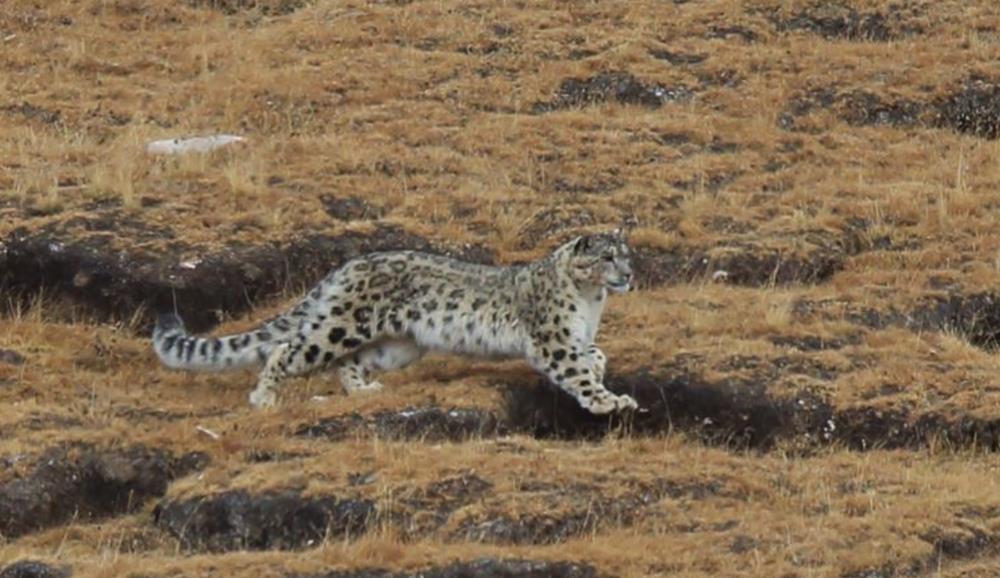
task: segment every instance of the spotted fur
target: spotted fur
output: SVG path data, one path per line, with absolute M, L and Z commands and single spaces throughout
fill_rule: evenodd
M 155 350 L 168 368 L 216 370 L 263 364 L 256 387 L 249 397 L 255 407 L 273 406 L 280 383 L 287 376 L 301 375 L 323 368 L 336 367 L 345 391 L 378 390 L 382 385 L 370 379 L 370 372 L 405 367 L 431 350 L 497 358 L 522 357 L 591 412 L 602 413 L 638 407 L 630 396 L 613 394 L 603 386 L 606 358 L 594 342 L 608 293 L 628 291 L 632 277 L 629 250 L 621 233 L 584 235 L 565 244 L 543 259 L 523 265 L 504 267 L 481 266 L 431 254 L 409 251 L 375 253 L 356 258 L 330 274 L 292 309 L 249 332 L 214 338 L 190 336 L 177 315 L 161 316 L 153 335 Z

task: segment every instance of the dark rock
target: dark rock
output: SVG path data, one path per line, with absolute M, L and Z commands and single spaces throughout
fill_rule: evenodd
M 252 450 L 244 453 L 244 461 L 251 463 L 269 463 L 285 461 L 307 457 L 308 454 L 293 452 L 277 452 L 262 450 Z
M 703 175 L 699 175 L 686 180 L 677 180 L 670 183 L 674 186 L 685 191 L 702 191 L 710 193 L 717 193 L 740 176 L 740 172 L 718 172 L 713 174 Z
M 23 560 L 14 563 L 4 568 L 0 573 L 0 578 L 67 578 L 72 574 L 68 567 L 56 568 L 42 562 L 29 560 Z
M 991 534 L 970 524 L 962 528 L 946 529 L 938 527 L 933 527 L 921 535 L 921 539 L 934 545 L 936 558 L 959 559 L 970 559 L 989 549 L 1000 546 L 1000 536 Z
M 758 548 L 759 544 L 757 540 L 749 536 L 741 534 L 734 537 L 734 538 L 730 545 L 730 551 L 736 554 L 742 554 L 755 549 Z
M 350 415 L 327 417 L 314 424 L 302 427 L 294 433 L 298 436 L 317 438 L 325 438 L 330 441 L 342 441 L 354 435 L 358 432 L 363 432 L 368 426 L 368 422 L 359 414 L 355 413 Z
M 27 102 L 23 102 L 18 105 L 8 105 L 0 109 L 9 114 L 14 114 L 19 115 L 29 120 L 36 120 L 49 125 L 60 123 L 61 118 L 61 112 L 57 110 L 52 110 L 37 106 Z
M 751 43 L 756 41 L 758 37 L 758 33 L 749 28 L 737 25 L 731 26 L 711 26 L 706 34 L 707 38 L 727 39 L 733 36 L 737 37 L 746 42 Z
M 666 61 L 673 65 L 686 65 L 699 64 L 707 59 L 707 55 L 703 54 L 691 54 L 675 52 L 664 50 L 655 49 L 650 51 L 650 55 L 657 59 Z
M 488 437 L 498 435 L 502 430 L 502 425 L 494 413 L 476 408 L 453 408 L 445 410 L 435 407 L 424 407 L 380 412 L 366 418 L 356 414 L 326 418 L 315 424 L 300 428 L 295 435 L 311 437 L 323 437 L 335 442 L 362 433 L 374 434 L 384 438 L 429 441 L 463 441 L 476 437 Z
M 18 352 L 13 350 L 0 348 L 0 364 L 15 365 L 22 365 L 26 361 L 23 355 Z
M 599 53 L 597 51 L 590 49 L 571 49 L 567 55 L 568 59 L 573 60 L 582 60 L 589 57 L 594 56 Z
M 935 125 L 949 127 L 959 132 L 989 139 L 996 139 L 1000 134 L 1000 84 L 979 79 L 973 79 L 966 82 L 962 89 L 936 103 L 937 115 Z
M 463 441 L 473 437 L 496 435 L 500 426 L 495 415 L 491 412 L 473 408 L 457 408 L 446 410 L 431 407 L 410 409 L 396 412 L 390 411 L 375 414 L 372 421 L 375 430 L 380 437 L 407 439 L 417 439 L 427 441 Z
M 239 550 L 299 549 L 318 545 L 326 538 L 337 540 L 357 536 L 366 531 L 376 515 L 374 502 L 360 499 L 338 499 L 330 496 L 306 498 L 293 491 L 275 492 L 253 495 L 245 491 L 228 491 L 214 496 L 202 496 L 180 501 L 164 501 L 154 509 L 155 524 L 179 539 L 182 548 L 189 550 L 219 552 Z
M 496 24 L 492 26 L 492 30 L 495 35 L 500 38 L 506 38 L 514 34 L 515 30 L 513 27 L 505 24 Z
M 604 511 L 586 509 L 569 513 L 553 514 L 526 514 L 515 516 L 494 512 L 487 515 L 481 520 L 465 520 L 454 536 L 454 540 L 500 544 L 529 545 L 543 545 L 561 543 L 573 537 L 595 533 L 600 523 L 609 521 Z
M 552 189 L 558 193 L 583 194 L 607 194 L 622 187 L 623 182 L 613 179 L 604 180 L 598 179 L 588 182 L 576 182 L 563 178 L 555 179 Z
M 991 351 L 1000 351 L 1000 296 L 989 292 L 969 295 L 955 294 L 947 297 L 930 299 L 916 308 L 909 316 L 907 325 L 917 329 L 929 329 L 955 332 L 963 336 L 975 346 Z
M 692 138 L 689 134 L 683 133 L 662 133 L 654 137 L 654 139 L 657 143 L 665 146 L 678 147 L 692 142 Z
M 598 578 L 602 576 L 590 565 L 565 562 L 535 561 L 515 559 L 479 559 L 469 562 L 455 562 L 447 565 L 406 572 L 393 572 L 375 569 L 336 571 L 324 574 L 310 575 L 296 575 L 288 578 Z
M 889 20 L 883 13 L 877 12 L 862 13 L 853 8 L 829 3 L 823 3 L 810 7 L 787 19 L 775 19 L 775 26 L 779 32 L 794 30 L 804 30 L 812 32 L 829 39 L 841 39 L 855 41 L 867 41 L 886 42 L 897 38 L 901 35 L 894 30 Z M 907 29 L 913 33 L 915 29 Z
M 814 88 L 791 99 L 778 117 L 778 124 L 783 130 L 794 131 L 801 131 L 805 130 L 799 119 L 818 109 L 828 109 L 838 102 L 839 94 L 835 89 L 827 87 L 822 88 Z
M 257 12 L 266 16 L 273 16 L 288 15 L 309 4 L 309 0 L 186 0 L 189 6 L 216 10 L 230 16 L 245 12 Z
M 343 221 L 371 220 L 380 219 L 385 213 L 384 209 L 378 206 L 373 205 L 358 197 L 353 197 L 339 198 L 328 195 L 325 195 L 320 198 L 324 208 L 328 215 L 338 220 Z
M 204 456 L 192 454 L 179 459 L 159 450 L 138 447 L 126 450 L 104 450 L 85 449 L 77 451 L 61 449 L 49 452 L 41 458 L 34 471 L 24 478 L 12 480 L 0 486 L 0 532 L 9 539 L 59 524 L 71 519 L 83 521 L 100 519 L 137 510 L 150 498 L 164 495 L 168 482 L 204 465 Z
M 977 527 L 971 524 L 962 524 L 958 527 L 944 528 L 934 525 L 920 535 L 920 539 L 932 545 L 933 549 L 932 553 L 926 556 L 894 563 L 890 562 L 879 566 L 850 572 L 842 575 L 845 578 L 890 578 L 898 576 L 915 576 L 931 574 L 938 571 L 944 564 L 951 560 L 970 560 L 986 554 L 995 552 L 1000 545 L 1000 535 Z
M 899 127 L 906 127 L 915 126 L 920 122 L 926 107 L 919 103 L 905 99 L 887 103 L 876 95 L 863 91 L 856 91 L 841 96 L 840 99 L 844 110 L 841 114 L 842 118 L 850 124 L 859 126 L 880 125 L 887 125 Z
M 719 141 L 718 139 L 714 139 L 707 147 L 708 152 L 719 154 L 723 154 L 734 153 L 740 149 L 740 145 L 734 143 Z
M 455 511 L 464 506 L 483 499 L 493 487 L 492 483 L 470 472 L 465 473 L 435 482 L 409 496 L 398 496 L 399 507 L 389 515 L 402 535 L 409 539 L 425 536 L 445 525 Z
M 815 351 L 838 350 L 850 344 L 856 344 L 860 342 L 860 334 L 855 334 L 847 338 L 839 338 L 825 339 L 815 335 L 796 336 L 784 335 L 772 336 L 769 340 L 774 344 L 780 346 L 792 347 L 801 351 Z
M 738 70 L 725 69 L 700 71 L 696 73 L 700 86 L 705 87 L 717 86 L 729 88 L 734 88 L 742 84 L 744 77 Z
M 992 451 L 1000 451 L 1000 418 L 986 419 L 963 416 L 947 416 L 935 413 L 915 415 L 908 410 L 900 408 L 861 407 L 840 410 L 832 418 L 836 428 L 835 438 L 849 447 L 857 450 L 911 448 L 927 447 L 933 444 L 946 447 L 974 447 Z
M 779 116 L 779 124 L 783 129 L 793 131 L 808 130 L 800 120 L 815 110 L 833 109 L 839 118 L 855 126 L 884 125 L 899 127 L 923 127 L 928 126 L 947 127 L 959 132 L 987 139 L 996 139 L 1000 134 L 1000 84 L 978 78 L 974 78 L 967 81 L 961 89 L 936 101 L 922 102 L 907 99 L 889 98 L 865 91 L 839 92 L 832 88 L 815 88 L 790 100 L 784 111 Z
M 693 96 L 692 91 L 685 87 L 667 87 L 657 84 L 648 85 L 627 72 L 612 71 L 601 73 L 586 79 L 569 78 L 562 82 L 554 99 L 547 103 L 535 103 L 534 110 L 537 114 L 559 109 L 585 106 L 614 100 L 619 103 L 645 106 L 651 108 L 657 108 L 668 101 L 687 100 Z

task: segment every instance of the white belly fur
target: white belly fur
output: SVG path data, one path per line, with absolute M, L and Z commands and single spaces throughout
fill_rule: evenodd
M 419 326 L 412 329 L 414 338 L 419 346 L 433 350 L 491 358 L 519 357 L 525 354 L 528 337 L 526 332 L 515 322 L 498 321 L 496 325 L 485 321 L 479 316 L 456 316 L 455 322 L 447 326 L 440 326 L 430 329 L 424 326 Z M 471 331 L 467 326 L 470 320 L 474 322 Z

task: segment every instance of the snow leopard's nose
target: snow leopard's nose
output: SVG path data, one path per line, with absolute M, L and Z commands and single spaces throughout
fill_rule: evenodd
M 633 275 L 633 271 L 630 265 L 626 263 L 621 265 L 619 269 L 622 276 L 626 281 L 631 281 Z

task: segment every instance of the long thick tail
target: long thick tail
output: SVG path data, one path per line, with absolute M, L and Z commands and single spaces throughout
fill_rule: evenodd
M 266 326 L 248 332 L 220 337 L 199 337 L 188 334 L 180 317 L 173 314 L 166 314 L 159 317 L 153 332 L 153 342 L 155 351 L 162 362 L 169 368 L 209 371 L 219 371 L 263 364 L 274 347 L 282 341 L 279 336 L 267 330 Z
M 210 371 L 219 371 L 264 364 L 273 349 L 292 338 L 304 320 L 314 316 L 317 308 L 322 301 L 322 291 L 318 286 L 290 310 L 264 322 L 257 328 L 247 332 L 214 338 L 193 336 L 188 334 L 180 317 L 175 314 L 164 314 L 159 317 L 153 332 L 154 349 L 163 363 L 170 368 Z

